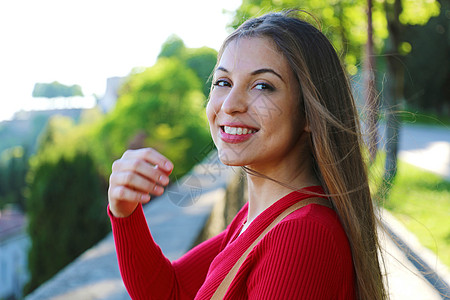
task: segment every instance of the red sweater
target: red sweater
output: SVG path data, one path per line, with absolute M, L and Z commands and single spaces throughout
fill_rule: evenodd
M 351 253 L 346 235 L 335 212 L 327 207 L 314 204 L 310 204 L 289 215 L 268 233 L 253 249 L 239 270 L 229 288 L 224 299 L 355 299 L 354 280 Z M 292 192 L 278 201 L 260 214 L 240 236 L 242 225 L 246 220 L 248 205 L 244 206 L 224 232 L 192 249 L 178 260 L 171 262 L 165 257 L 152 238 L 140 204 L 132 215 L 126 218 L 116 218 L 109 213 L 111 220 L 121 275 L 130 296 L 134 299 L 210 299 L 216 289 L 228 272 L 243 253 L 267 226 L 282 212 L 293 204 L 311 196 L 298 192 Z M 319 191 L 316 187 L 312 191 Z

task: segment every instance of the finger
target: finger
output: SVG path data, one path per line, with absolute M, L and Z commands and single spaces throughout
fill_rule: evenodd
M 133 172 L 119 172 L 121 173 L 116 172 L 111 175 L 110 180 L 110 186 L 125 186 L 143 193 L 150 193 L 154 195 L 159 195 L 163 193 L 164 189 L 154 181 L 151 181 Z
M 161 169 L 170 174 L 173 169 L 173 165 L 171 161 L 154 149 L 152 148 L 142 148 L 144 149 L 132 150 L 127 150 L 122 157 L 128 159 L 133 158 L 137 158 L 142 159 L 153 165 L 157 166 Z
M 127 173 L 137 173 L 139 175 L 160 185 L 165 186 L 169 183 L 169 177 L 157 167 L 151 165 L 144 160 L 136 159 L 121 159 L 113 163 L 113 174 L 120 173 L 126 173 L 133 179 L 132 174 Z
M 133 190 L 124 186 L 114 186 L 116 187 L 111 187 L 109 192 L 110 196 L 110 199 L 113 199 L 119 201 L 137 202 L 144 203 L 148 202 L 150 199 L 150 195 Z

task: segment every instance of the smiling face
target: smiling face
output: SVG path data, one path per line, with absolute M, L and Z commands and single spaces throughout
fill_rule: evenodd
M 218 150 L 219 157 L 224 164 L 238 166 L 248 166 L 255 170 L 284 166 L 296 167 L 305 147 L 304 131 L 305 123 L 299 112 L 299 85 L 286 59 L 271 40 L 264 38 L 255 38 L 244 38 L 231 41 L 225 49 L 221 57 L 213 79 L 213 88 L 207 108 L 207 116 L 209 121 L 212 137 Z

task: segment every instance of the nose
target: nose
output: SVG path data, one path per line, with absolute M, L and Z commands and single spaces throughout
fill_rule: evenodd
M 222 104 L 221 109 L 222 110 L 226 113 L 231 115 L 237 113 L 242 113 L 247 111 L 248 109 L 248 105 L 246 97 L 245 92 L 234 86 L 225 98 Z

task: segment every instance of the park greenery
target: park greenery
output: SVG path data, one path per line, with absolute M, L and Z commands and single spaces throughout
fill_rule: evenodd
M 450 72 L 448 64 L 443 65 L 448 59 L 449 41 L 444 28 L 448 28 L 448 12 L 450 5 L 449 1 L 435 0 L 332 0 L 306 0 L 301 2 L 301 8 L 296 0 L 244 0 L 238 9 L 230 26 L 235 28 L 241 24 L 249 17 L 273 11 L 297 8 L 307 10 L 302 14 L 304 18 L 319 28 L 332 42 L 345 65 L 347 71 L 353 78 L 354 88 L 364 91 L 363 99 L 368 113 L 364 119 L 370 134 L 368 142 L 371 162 L 375 160 L 378 140 L 375 121 L 382 115 L 387 124 L 386 139 L 386 152 L 384 180 L 385 188 L 389 189 L 397 171 L 398 144 L 400 131 L 399 112 L 405 109 L 418 109 L 436 113 L 441 112 L 448 114 L 450 110 L 449 98 Z M 368 77 L 375 77 L 373 85 L 366 81 Z M 370 30 L 367 23 L 368 19 L 372 19 Z M 369 63 L 363 59 L 371 61 L 375 55 L 375 62 Z M 367 46 L 368 41 L 373 41 L 372 47 Z M 412 76 L 411 69 L 416 71 Z
M 79 96 L 83 96 L 82 90 L 79 85 L 74 85 L 68 86 L 55 81 L 51 83 L 36 83 L 33 90 L 32 95 L 34 97 L 44 97 L 48 98 L 65 97 Z
M 15 146 L 1 152 L 0 161 L 0 209 L 9 204 L 15 204 L 19 209 L 24 210 L 25 208 L 25 197 L 23 193 L 23 190 L 26 184 L 25 179 L 28 169 L 28 156 L 26 148 L 19 146 Z
M 106 215 L 107 195 L 107 183 L 113 161 L 121 156 L 125 150 L 152 146 L 173 161 L 175 168 L 171 176 L 173 180 L 182 176 L 202 159 L 203 148 L 208 147 L 211 141 L 204 109 L 209 89 L 208 77 L 216 62 L 216 51 L 208 48 L 191 49 L 184 46 L 183 40 L 171 36 L 163 46 L 157 62 L 149 68 L 137 68 L 131 71 L 120 90 L 116 106 L 112 111 L 104 115 L 96 109 L 86 111 L 77 123 L 68 117 L 57 116 L 50 119 L 38 142 L 38 151 L 30 157 L 25 190 L 27 215 L 29 223 L 28 230 L 32 243 L 29 255 L 29 269 L 32 277 L 26 288 L 26 292 L 32 291 L 105 235 L 109 229 L 109 222 Z M 12 151 L 11 156 L 26 157 Z M 16 176 L 24 175 L 18 172 Z
M 450 252 L 450 226 L 445 226 L 445 224 L 449 224 L 448 217 L 450 210 L 450 182 L 445 180 L 440 176 L 421 169 L 410 164 L 400 161 L 398 174 L 394 180 L 393 186 L 389 193 L 389 197 L 381 200 L 380 206 L 388 210 L 407 228 L 416 235 L 421 244 L 433 251 L 440 259 L 444 263 L 450 267 L 450 256 L 446 255 Z M 380 182 L 382 179 L 382 163 L 384 152 L 377 159 L 370 169 L 371 187 L 373 194 L 380 194 Z
M 405 69 L 408 75 L 404 77 L 408 104 L 416 108 L 439 112 L 443 103 L 443 99 L 448 93 L 448 64 L 440 64 L 448 58 L 448 38 L 444 35 L 448 20 L 447 12 L 449 4 L 444 1 L 426 0 L 374 0 L 372 4 L 373 10 L 373 34 L 375 53 L 377 61 L 376 69 L 378 77 L 378 88 L 382 89 L 385 83 L 383 75 L 386 71 L 387 50 L 390 50 L 391 41 L 389 40 L 390 30 L 388 20 L 394 10 L 398 11 L 398 21 L 401 27 L 401 34 L 397 49 L 393 49 L 395 58 L 405 64 Z M 345 65 L 347 72 L 351 75 L 357 75 L 362 66 L 367 38 L 367 0 L 306 0 L 301 2 L 290 0 L 243 0 L 242 5 L 238 8 L 230 26 L 234 29 L 249 17 L 263 14 L 267 12 L 296 8 L 306 10 L 301 16 L 318 27 L 332 42 Z M 431 104 L 429 95 L 433 100 Z
M 26 136 L 26 141 L 17 142 L 17 136 L 0 125 L 0 153 L 0 209 L 9 204 L 15 204 L 26 211 L 29 222 L 28 230 L 32 243 L 29 255 L 29 266 L 31 279 L 25 291 L 30 292 L 110 231 L 106 213 L 108 177 L 114 160 L 119 158 L 126 149 L 153 147 L 173 161 L 175 166 L 171 181 L 181 177 L 203 158 L 204 151 L 211 143 L 204 108 L 210 89 L 210 75 L 216 62 L 216 51 L 209 48 L 187 48 L 179 37 L 171 36 L 162 46 L 156 64 L 147 68 L 134 68 L 123 82 L 115 108 L 105 115 L 97 109 L 85 110 L 79 120 L 58 116 L 49 119 L 36 118 L 33 131 Z M 374 70 L 376 81 L 378 118 L 388 123 L 386 127 L 395 129 L 392 134 L 397 137 L 387 139 L 395 147 L 398 140 L 398 126 L 401 118 L 420 122 L 430 119 L 430 113 L 436 114 L 436 119 L 449 114 L 450 67 L 447 63 L 449 50 L 448 19 L 449 3 L 441 0 L 373 0 L 373 34 L 375 63 Z M 377 181 L 378 188 L 386 191 L 385 181 L 393 188 L 380 201 L 409 226 L 426 246 L 434 249 L 434 241 L 428 239 L 429 233 L 421 230 L 417 224 L 423 223 L 432 232 L 440 252 L 449 251 L 449 232 L 434 224 L 449 224 L 445 218 L 439 218 L 439 223 L 430 219 L 435 214 L 416 199 L 437 202 L 443 211 L 448 211 L 449 183 L 404 164 L 399 164 L 399 176 Z M 313 15 L 304 14 L 305 18 L 322 29 L 334 44 L 352 80 L 356 95 L 365 88 L 361 82 L 367 36 L 366 0 L 306 0 L 301 2 L 301 7 Z M 235 28 L 246 19 L 270 11 L 298 7 L 298 0 L 243 0 L 229 27 Z M 36 84 L 33 97 L 60 97 L 82 94 L 80 86 L 70 87 L 54 82 L 49 84 Z M 373 164 L 383 170 L 379 155 Z M 388 164 L 385 170 L 397 170 Z
M 450 266 L 450 232 L 449 220 L 450 204 L 450 182 L 446 181 L 440 176 L 422 170 L 406 163 L 399 162 L 399 173 L 395 180 L 395 183 L 390 193 L 389 201 L 386 201 L 385 208 L 389 210 L 412 232 L 417 236 L 421 244 L 435 252 L 442 261 L 448 266 Z

